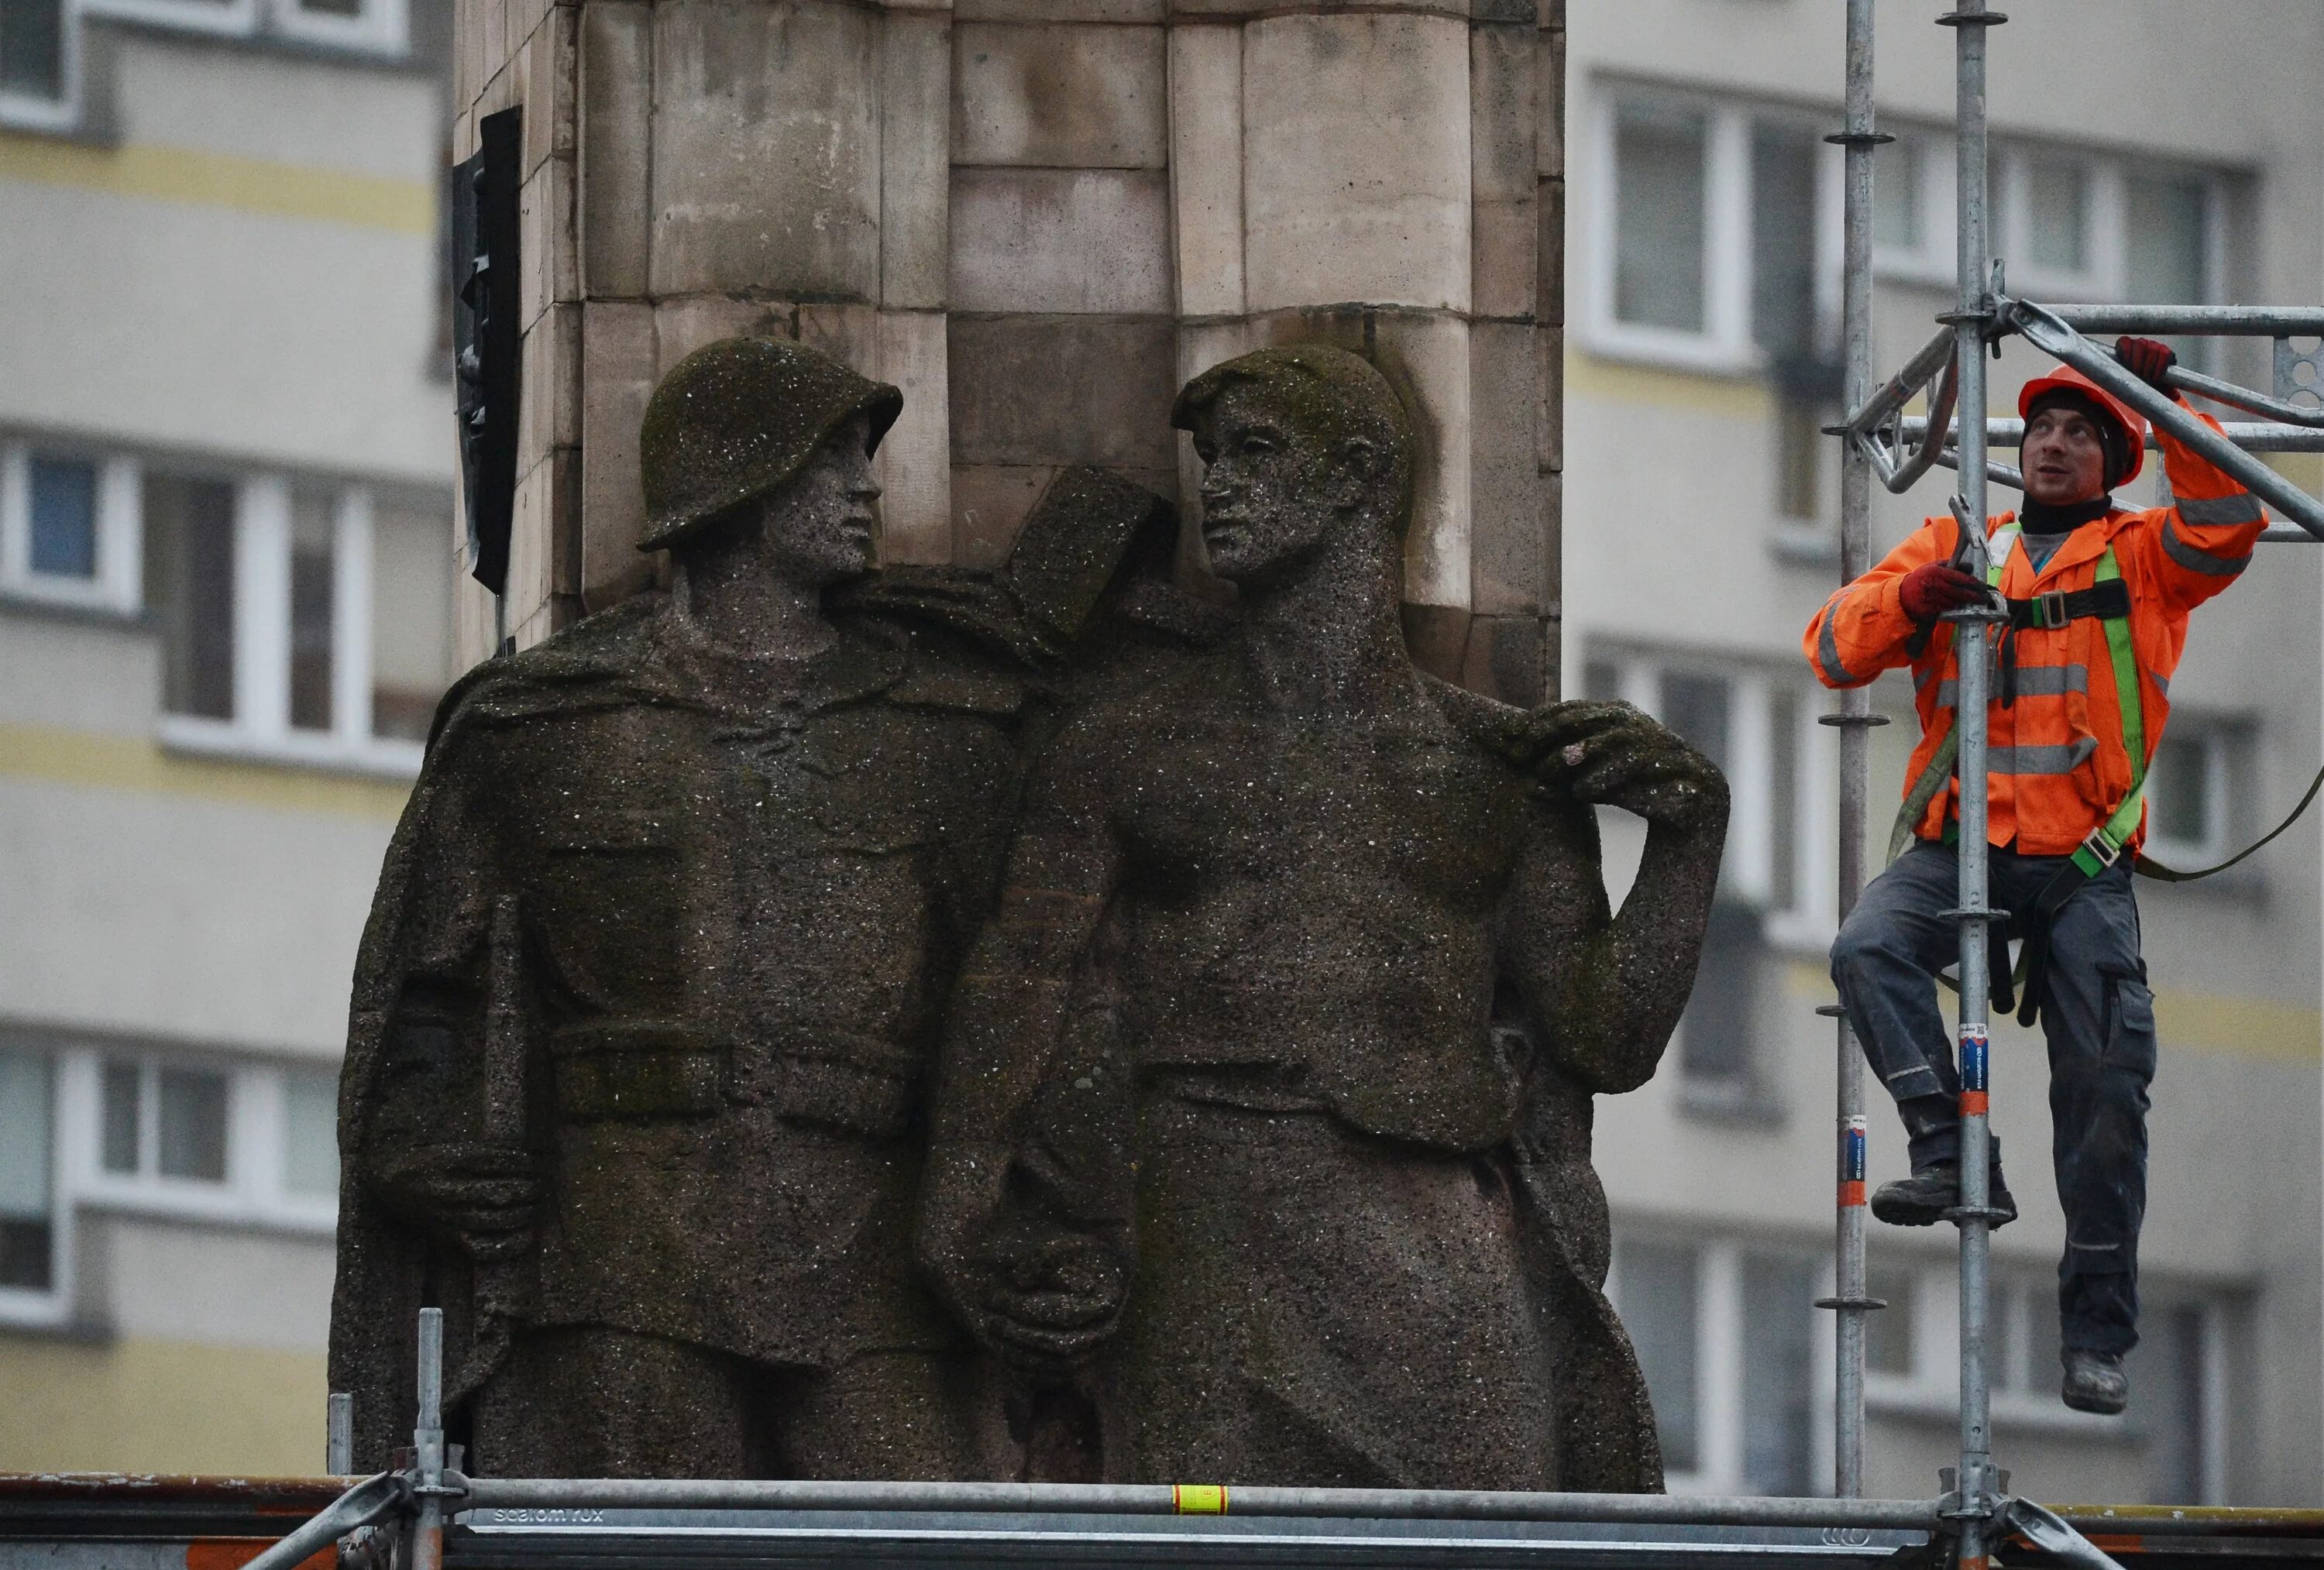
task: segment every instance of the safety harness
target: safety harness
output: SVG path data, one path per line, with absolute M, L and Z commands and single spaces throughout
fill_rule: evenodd
M 2122 721 L 2123 740 L 2130 765 L 2131 785 L 2122 801 L 2040 890 L 2032 908 L 2013 924 L 2024 942 L 2014 976 L 2007 960 L 2008 930 L 1990 925 L 1992 1005 L 2004 1014 L 2013 1011 L 2013 987 L 2024 1001 L 2016 1008 L 2020 1024 L 2033 1024 L 2045 981 L 2054 916 L 2085 885 L 2112 866 L 2140 824 L 2146 773 L 2144 715 L 2129 613 L 2131 601 L 2110 542 L 2098 560 L 2092 587 L 2001 601 L 2007 612 L 2000 699 L 2006 707 L 2015 698 L 2015 635 L 2023 629 L 2061 629 L 2075 620 L 2099 619 L 2105 632 Z M 1951 776 L 1958 751 L 1958 715 L 1907 795 L 1891 836 L 1890 860 L 1903 853 L 1929 805 Z M 2012 552 L 2019 547 L 2021 525 L 2014 519 L 1993 531 L 1987 583 L 1997 591 Z M 1958 831 L 1949 823 L 1948 840 Z

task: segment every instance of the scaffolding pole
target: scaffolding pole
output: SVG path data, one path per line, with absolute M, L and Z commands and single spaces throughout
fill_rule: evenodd
M 1885 1305 L 1868 1296 L 1866 1264 L 1867 1130 L 1863 1059 L 1844 1011 L 1836 1007 L 1836 1201 L 1833 1294 L 1820 1304 L 1835 1311 L 1833 1492 L 1839 1498 L 1854 1499 L 1863 1493 L 1865 1314 Z M 1872 228 L 1876 147 L 1889 138 L 1877 133 L 1875 120 L 1873 0 L 1849 0 L 1846 17 L 1846 97 L 1843 132 L 1827 139 L 1844 148 L 1844 263 L 1842 312 L 1846 408 L 1862 408 L 1871 394 Z M 1883 721 L 1872 713 L 1868 688 L 1844 689 L 1839 712 L 1821 719 L 1840 730 L 1838 913 L 1844 922 L 1864 886 L 1869 727 Z M 1870 460 L 1853 440 L 1842 444 L 1840 581 L 1845 585 L 1869 569 Z
M 1957 1478 L 1958 1562 L 1962 1570 L 1985 1570 L 1992 1544 L 1996 1495 L 1991 1468 L 1987 1342 L 1989 1300 L 1989 1131 L 1987 1119 L 1988 996 L 1987 813 L 1987 625 L 1998 613 L 1979 604 L 1954 616 L 1958 676 L 1959 905 L 1953 914 L 1960 932 L 1960 1453 Z M 1948 323 L 1953 327 L 1960 426 L 1960 484 L 1953 508 L 1969 550 L 1968 570 L 1981 582 L 1987 576 L 1986 423 L 1988 398 L 1985 352 L 1996 290 L 1990 275 L 1986 58 L 1988 28 L 2002 18 L 1978 0 L 1960 0 L 1957 10 L 1938 20 L 1955 29 L 1957 93 L 1958 296 Z

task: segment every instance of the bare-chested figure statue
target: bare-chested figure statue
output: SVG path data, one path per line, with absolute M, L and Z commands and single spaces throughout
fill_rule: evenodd
M 921 1256 L 969 1328 L 1038 1383 L 1078 1375 L 1104 1408 L 1102 1474 L 1118 1479 L 1511 1489 L 1656 1489 L 1661 1467 L 1636 1359 L 1605 1301 L 1606 1212 L 1589 1160 L 1590 1097 L 1647 1079 L 1685 1003 L 1713 890 L 1728 806 L 1723 779 L 1697 751 L 1627 705 L 1569 703 L 1526 713 L 1418 674 L 1402 639 L 1398 584 L 1414 460 L 1410 421 L 1381 374 L 1349 353 L 1299 346 L 1245 355 L 1186 387 L 1174 414 L 1205 461 L 1204 535 L 1213 569 L 1241 591 L 1240 633 L 1157 682 L 1097 700 L 1064 731 L 1035 771 L 999 911 L 962 971 L 945 1044 L 920 1231 Z M 1642 868 L 1618 917 L 1603 892 L 1593 803 L 1629 809 L 1651 824 Z M 1116 1152 L 1124 1193 L 1110 1217 L 1057 1177 L 1091 1149 Z

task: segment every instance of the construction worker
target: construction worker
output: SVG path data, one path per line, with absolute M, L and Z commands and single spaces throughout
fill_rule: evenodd
M 2156 1037 L 2131 876 L 2144 830 L 2143 779 L 2169 714 L 2169 690 L 2193 611 L 2242 573 L 2265 519 L 2259 500 L 2166 433 L 2161 440 L 2172 504 L 2129 510 L 2110 494 L 2141 471 L 2147 422 L 2079 372 L 2063 368 L 2023 389 L 2024 510 L 1988 521 L 1989 582 L 1971 576 L 1955 519 L 1930 519 L 1874 569 L 1836 592 L 1807 627 L 1803 647 L 1826 686 L 1859 687 L 1887 669 L 1910 667 L 1923 735 L 1913 758 L 1898 839 L 1910 844 L 1869 886 L 1838 933 L 1831 959 L 1840 1001 L 1876 1070 L 1896 1100 L 1910 1142 L 1911 1177 L 1882 1186 L 1870 1201 L 1874 1216 L 1893 1225 L 1931 1226 L 1960 1203 L 1960 1080 L 1936 994 L 1938 973 L 1959 956 L 1956 779 L 1952 776 L 1957 666 L 1948 611 L 1997 599 L 2009 619 L 1996 628 L 1989 710 L 1989 904 L 2006 912 L 2026 953 L 2022 1024 L 2038 1010 L 2049 1048 L 2054 1164 L 2068 1238 L 2059 1273 L 2064 1403 L 2079 1410 L 2119 1413 L 2128 1399 L 2122 1358 L 2136 1343 L 2136 1244 L 2144 1207 L 2147 1089 L 2156 1065 Z M 2121 338 L 2116 359 L 2167 397 L 2173 351 L 2153 340 Z M 1997 1226 L 2015 1217 L 1995 1143 L 1987 1191 Z M 2006 1012 L 2010 983 L 2005 940 L 1996 924 L 1995 1001 Z

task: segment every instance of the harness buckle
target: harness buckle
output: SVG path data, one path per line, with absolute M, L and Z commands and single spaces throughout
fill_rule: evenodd
M 2121 854 L 2120 847 L 2110 845 L 2101 829 L 2092 829 L 2082 843 L 2081 849 L 2088 851 L 2100 862 L 2102 869 L 2112 866 Z
M 2067 627 L 2070 620 L 2066 608 L 2066 595 L 2063 591 L 2053 590 L 2034 595 L 2034 601 L 2038 613 L 2040 629 L 2046 630 L 2058 630 Z

